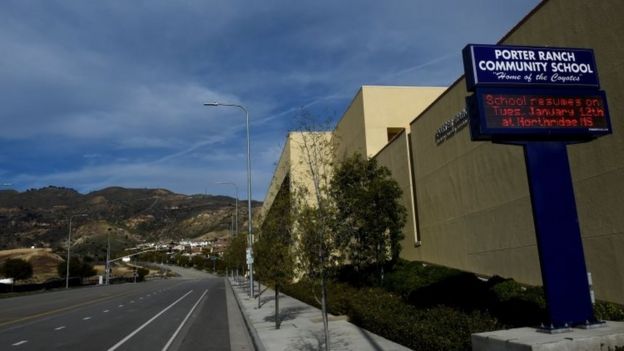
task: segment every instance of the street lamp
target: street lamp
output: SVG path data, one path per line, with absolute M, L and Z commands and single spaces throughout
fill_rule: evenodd
M 110 233 L 112 229 L 110 226 L 107 230 L 107 250 L 106 254 L 105 275 L 105 285 L 109 285 L 110 273 Z
M 72 219 L 75 217 L 85 217 L 89 215 L 85 213 L 81 213 L 83 214 L 79 214 L 71 215 L 69 218 L 69 228 L 68 232 L 67 249 L 66 273 L 66 288 L 69 288 L 69 282 L 70 260 L 71 237 Z
M 251 171 L 250 148 L 249 116 L 247 109 L 241 105 L 215 102 L 204 103 L 205 106 L 216 107 L 220 106 L 231 107 L 235 107 L 240 109 L 245 113 L 246 119 L 246 128 L 247 150 L 247 186 L 248 208 L 248 245 L 249 259 L 250 285 L 250 297 L 254 297 L 253 265 L 253 239 L 254 241 L 252 230 L 252 212 L 251 203 L 252 199 L 251 188 Z
M 235 224 L 234 235 L 235 237 L 238 233 L 238 187 L 235 183 L 231 182 L 217 182 L 217 184 L 219 184 L 232 185 L 235 189 L 236 198 L 235 207 Z

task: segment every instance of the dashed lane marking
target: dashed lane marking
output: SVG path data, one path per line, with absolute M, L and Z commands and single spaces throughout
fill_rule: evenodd
M 11 345 L 14 346 L 19 346 L 28 342 L 28 340 L 22 340 L 13 344 Z
M 60 326 L 54 329 L 55 331 L 59 331 L 66 328 L 66 326 Z
M 107 350 L 109 351 L 113 351 L 121 346 L 131 338 L 152 322 L 161 315 L 171 308 L 190 294 L 194 291 L 192 289 L 185 294 L 154 316 L 138 328 L 125 337 L 112 347 Z
M 121 294 L 103 297 L 69 306 L 64 307 L 44 312 L 39 313 L 8 321 L 0 323 L 0 327 L 13 324 L 46 316 L 52 315 L 58 313 L 75 309 L 84 306 L 115 298 L 130 294 L 130 292 L 126 292 Z

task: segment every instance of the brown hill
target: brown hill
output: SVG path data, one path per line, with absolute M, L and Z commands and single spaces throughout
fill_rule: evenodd
M 58 254 L 54 254 L 51 249 L 26 249 L 20 249 L 4 250 L 0 251 L 0 266 L 8 259 L 22 259 L 31 263 L 33 267 L 33 277 L 27 281 L 29 282 L 40 283 L 52 278 L 58 278 L 57 269 L 58 264 L 64 260 Z
M 85 194 L 81 194 L 72 189 L 57 187 L 48 187 L 20 192 L 10 190 L 0 191 L 0 249 L 11 249 L 30 246 L 50 248 L 61 253 L 65 250 L 70 217 L 72 216 L 72 251 L 101 260 L 106 251 L 107 239 L 110 235 L 112 251 L 116 251 L 147 241 L 174 241 L 182 239 L 203 238 L 217 238 L 228 234 L 232 223 L 235 199 L 226 196 L 196 195 L 191 196 L 174 193 L 164 189 L 127 189 L 119 187 L 111 187 Z M 239 228 L 246 228 L 246 206 L 239 206 Z M 254 212 L 261 205 L 257 202 L 253 202 Z M 88 217 L 74 216 L 83 213 Z

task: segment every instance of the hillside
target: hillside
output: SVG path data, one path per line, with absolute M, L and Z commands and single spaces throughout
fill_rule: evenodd
M 111 187 L 85 194 L 81 194 L 73 189 L 54 187 L 47 187 L 20 192 L 9 190 L 0 191 L 0 250 L 28 247 L 52 248 L 56 253 L 65 250 L 70 216 L 85 213 L 86 217 L 74 216 L 72 220 L 72 250 L 98 259 L 105 253 L 107 236 L 111 236 L 111 246 L 114 251 L 146 241 L 173 241 L 181 239 L 204 238 L 216 238 L 229 235 L 234 209 L 235 199 L 223 196 L 201 195 L 181 195 L 162 189 L 129 189 L 117 187 Z M 242 200 L 239 204 L 239 228 L 246 228 L 247 211 Z M 253 201 L 254 212 L 261 204 Z
M 52 253 L 52 249 L 14 249 L 10 250 L 6 250 L 0 251 L 0 262 L 4 262 L 8 259 L 21 259 L 30 262 L 33 267 L 33 277 L 26 282 L 31 283 L 41 283 L 51 278 L 55 278 L 58 276 L 57 271 L 57 267 L 60 262 L 63 262 L 63 258 L 56 254 Z

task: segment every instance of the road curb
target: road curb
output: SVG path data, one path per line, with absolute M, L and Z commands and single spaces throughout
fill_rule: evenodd
M 232 292 L 235 298 L 246 327 L 251 337 L 254 349 L 257 351 L 266 351 L 262 342 L 257 332 L 246 313 L 242 312 L 244 308 L 241 302 L 237 293 L 232 286 L 229 278 L 225 277 L 226 283 Z

